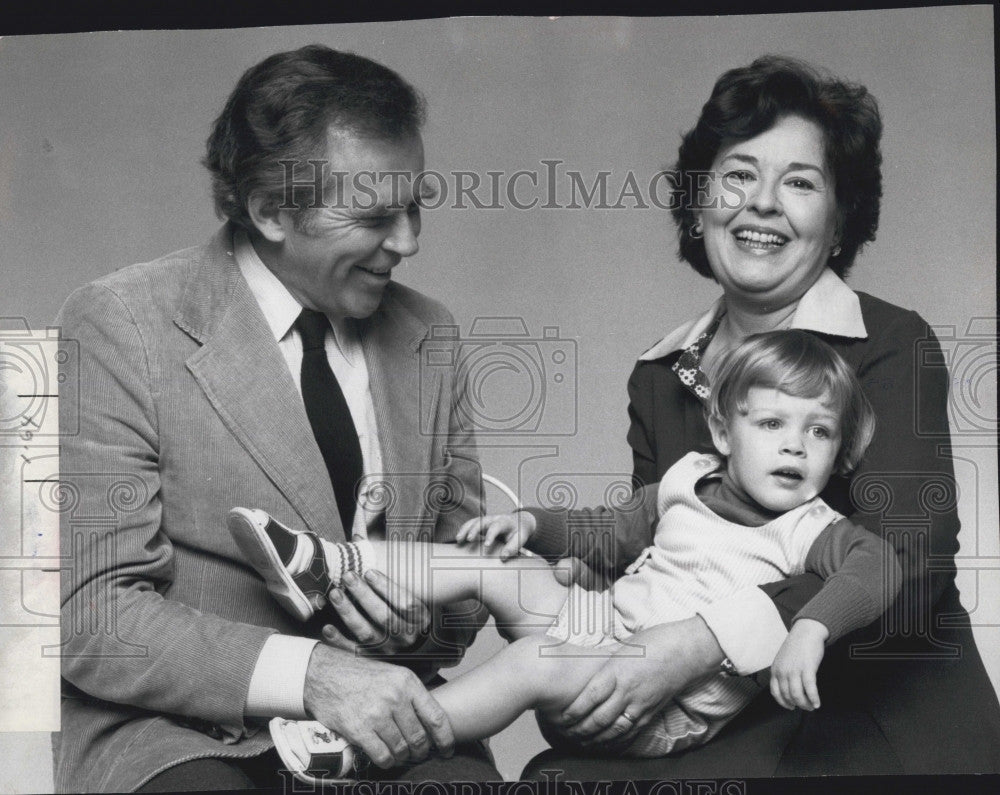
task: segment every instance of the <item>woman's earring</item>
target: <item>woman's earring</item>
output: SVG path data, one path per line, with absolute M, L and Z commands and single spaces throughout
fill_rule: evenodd
M 703 237 L 703 229 L 702 224 L 700 218 L 692 226 L 689 231 L 690 237 L 694 239 L 699 239 Z
M 841 253 L 841 245 L 835 245 L 831 251 L 831 257 L 838 257 Z

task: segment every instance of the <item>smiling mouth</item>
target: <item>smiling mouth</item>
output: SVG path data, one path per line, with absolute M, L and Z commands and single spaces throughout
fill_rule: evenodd
M 377 278 L 389 278 L 392 268 L 377 270 L 357 265 L 356 267 L 360 270 Z
M 778 233 L 748 229 L 740 229 L 734 233 L 737 243 L 742 247 L 748 248 L 752 250 L 762 251 L 775 250 L 779 249 L 789 242 L 789 238 Z

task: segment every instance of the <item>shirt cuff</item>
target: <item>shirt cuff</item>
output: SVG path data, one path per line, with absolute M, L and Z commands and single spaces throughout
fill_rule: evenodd
M 304 703 L 304 691 L 307 669 L 312 652 L 318 641 L 314 639 L 276 634 L 272 634 L 266 640 L 256 663 L 249 685 L 244 713 L 248 717 L 282 717 L 290 719 L 307 719 Z
M 749 675 L 770 667 L 788 633 L 778 611 L 769 597 L 757 587 L 750 587 L 715 602 L 698 612 L 714 634 L 721 648 L 740 675 Z

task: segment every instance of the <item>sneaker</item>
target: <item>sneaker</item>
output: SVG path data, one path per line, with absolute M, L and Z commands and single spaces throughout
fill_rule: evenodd
M 316 721 L 297 721 L 274 717 L 269 723 L 270 733 L 281 760 L 297 779 L 310 784 L 346 783 L 352 781 L 347 776 L 358 769 L 362 754 L 354 749 L 346 740 Z
M 328 566 L 318 537 L 306 531 L 300 532 L 291 530 L 261 510 L 236 507 L 230 511 L 227 518 L 227 526 L 238 546 L 255 570 L 263 577 L 269 591 L 284 608 L 301 621 L 307 621 L 326 604 L 326 594 L 330 581 Z M 308 568 L 297 575 L 291 574 L 288 567 L 295 558 L 301 544 L 306 543 L 306 537 L 312 540 L 313 552 Z

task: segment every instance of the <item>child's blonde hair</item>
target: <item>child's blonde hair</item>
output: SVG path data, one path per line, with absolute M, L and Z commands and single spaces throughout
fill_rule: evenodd
M 798 330 L 784 330 L 752 335 L 726 356 L 720 366 L 706 411 L 711 420 L 724 424 L 737 412 L 746 414 L 748 393 L 751 387 L 774 388 L 792 396 L 804 398 L 824 398 L 840 418 L 841 442 L 835 466 L 837 474 L 846 475 L 858 466 L 874 434 L 875 422 L 874 413 L 853 371 L 829 345 L 810 333 Z

